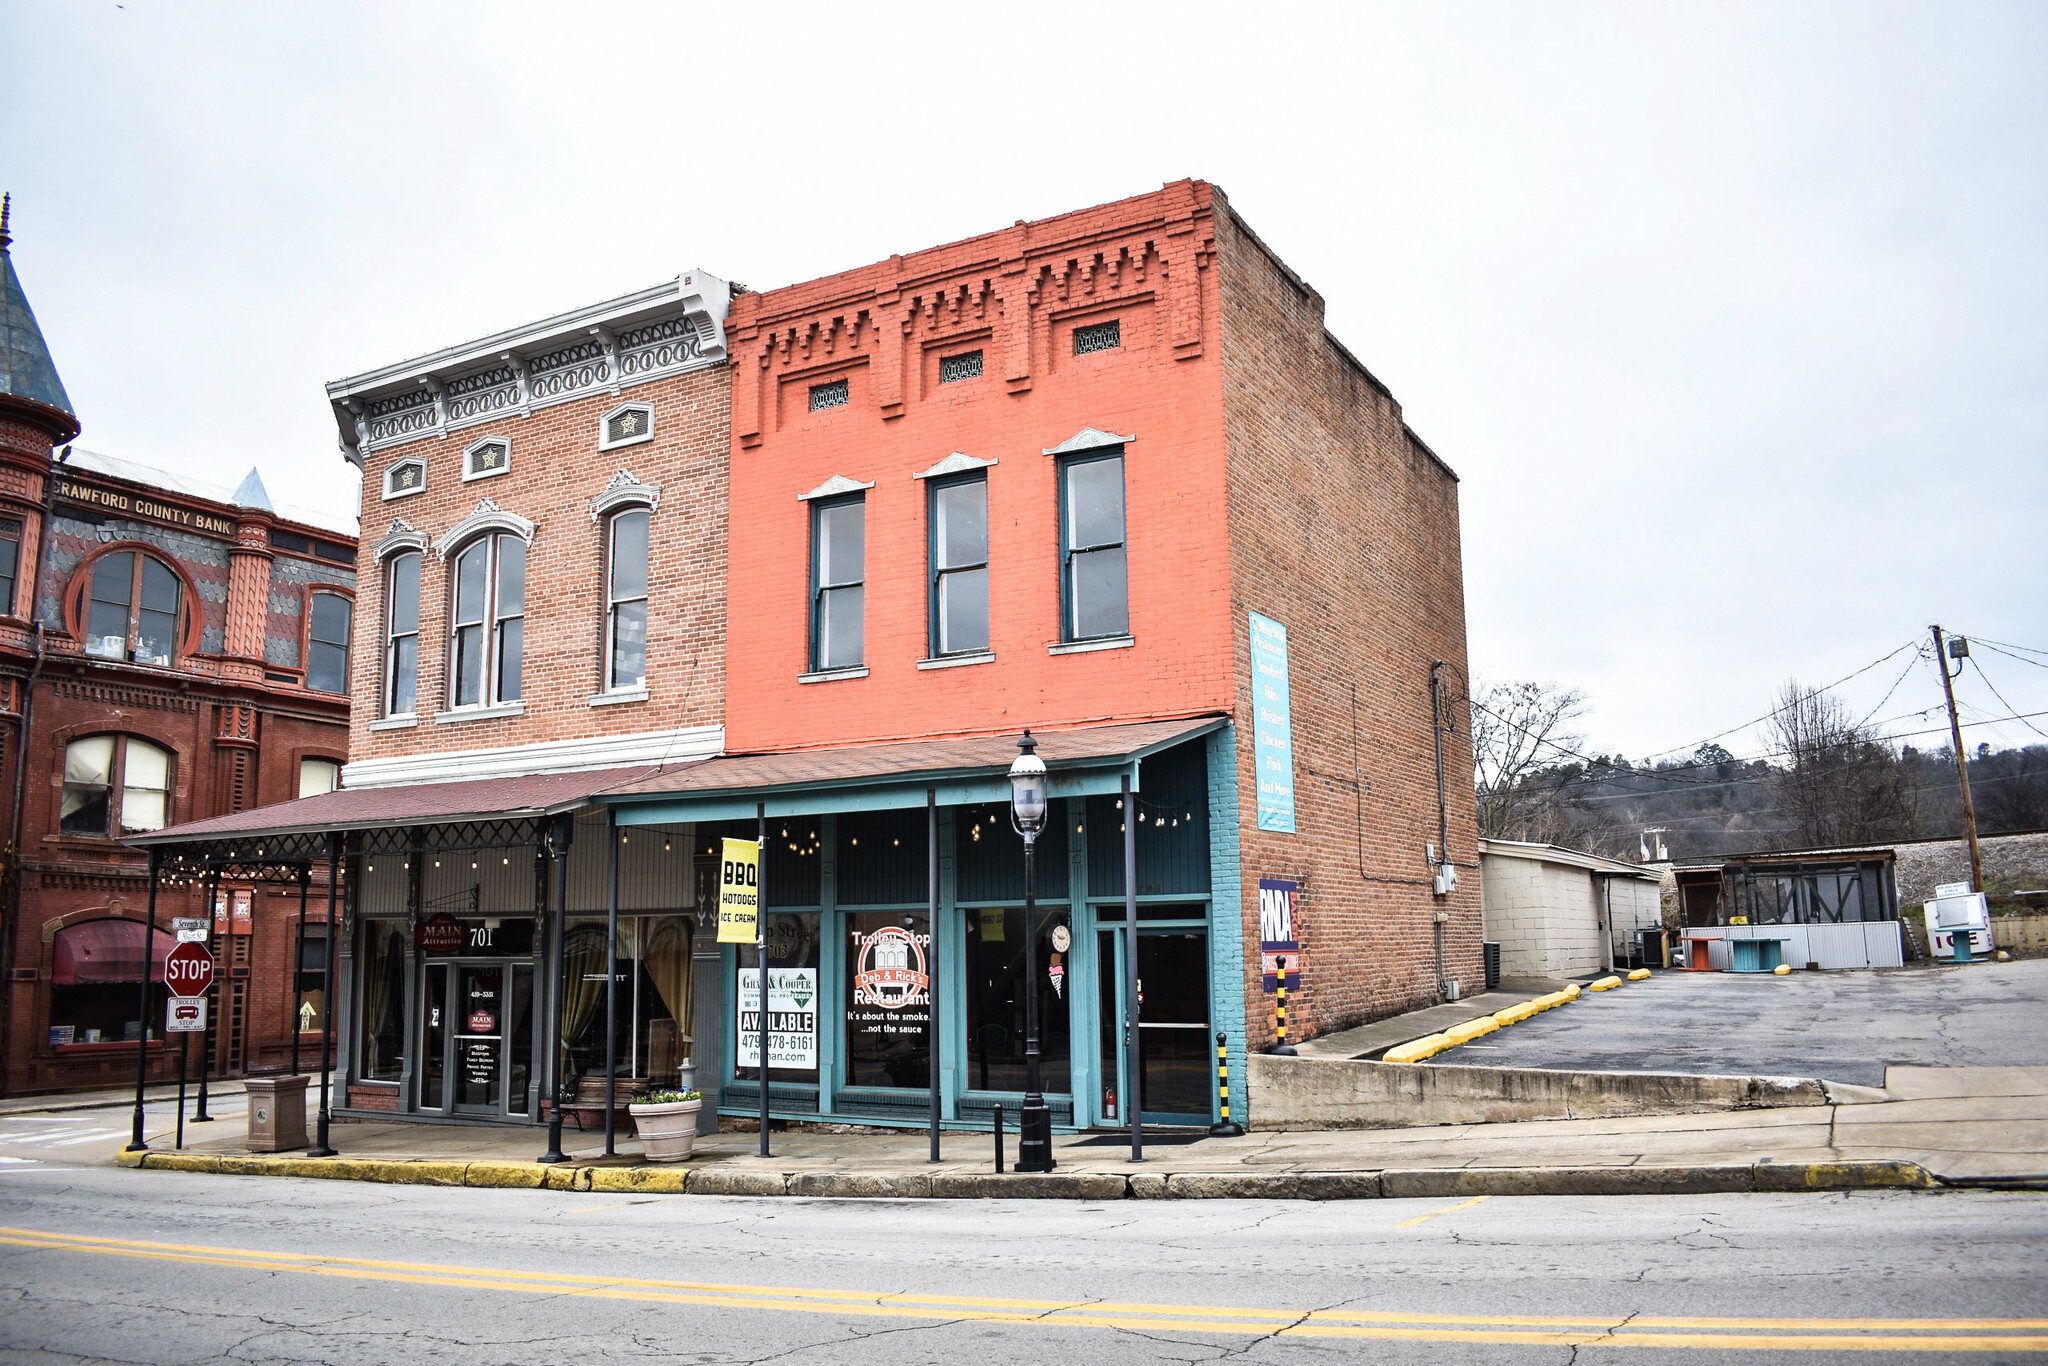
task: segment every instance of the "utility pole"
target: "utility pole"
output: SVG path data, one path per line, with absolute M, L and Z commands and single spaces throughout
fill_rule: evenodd
M 1956 637 L 1945 646 L 1942 628 L 1936 624 L 1931 626 L 1937 665 L 1942 675 L 1951 728 L 1953 751 L 1960 784 L 1962 809 L 1969 851 L 1972 891 L 1981 893 L 1984 889 L 1981 855 L 1976 822 L 1967 769 L 1967 757 L 1963 748 L 1952 683 L 1947 663 L 1951 654 L 1958 661 L 1957 674 L 1961 671 L 1961 661 L 1969 656 L 1967 638 Z

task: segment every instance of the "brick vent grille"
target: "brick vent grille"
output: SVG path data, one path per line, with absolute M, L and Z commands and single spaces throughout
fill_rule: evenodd
M 850 396 L 848 380 L 840 380 L 812 386 L 809 391 L 809 409 L 814 412 L 848 405 Z
M 1104 323 L 1078 328 L 1074 332 L 1074 354 L 1079 355 L 1115 349 L 1121 346 L 1120 320 L 1111 320 Z
M 944 383 L 980 377 L 984 372 L 984 358 L 981 349 L 963 354 L 941 358 L 940 366 L 940 380 Z
M 506 467 L 509 457 L 509 451 L 507 445 L 501 442 L 494 442 L 477 448 L 471 455 L 471 474 L 495 471 Z

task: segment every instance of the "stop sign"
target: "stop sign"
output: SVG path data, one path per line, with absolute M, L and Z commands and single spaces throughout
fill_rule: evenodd
M 198 943 L 182 942 L 171 949 L 165 961 L 164 980 L 173 995 L 181 997 L 197 997 L 205 994 L 213 981 L 214 967 L 211 955 L 206 947 Z

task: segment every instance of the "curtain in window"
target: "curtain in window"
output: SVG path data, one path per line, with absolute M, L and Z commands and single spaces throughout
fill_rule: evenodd
M 644 938 L 643 963 L 663 1002 L 676 1022 L 682 1040 L 693 1042 L 692 975 L 690 970 L 692 951 L 692 922 L 688 916 L 652 917 Z
M 105 835 L 107 831 L 115 736 L 94 736 L 71 742 L 66 749 L 59 829 L 67 832 Z
M 169 752 L 131 737 L 127 742 L 124 765 L 121 825 L 123 832 L 140 832 L 160 829 L 166 824 Z
M 605 982 L 606 932 L 601 925 L 585 925 L 568 931 L 564 940 L 565 972 L 563 1006 L 562 1043 L 578 1038 L 589 1023 L 601 999 Z M 565 1069 L 564 1080 L 570 1080 Z

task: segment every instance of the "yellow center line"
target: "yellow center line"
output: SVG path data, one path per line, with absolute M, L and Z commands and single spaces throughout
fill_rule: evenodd
M 1491 1198 L 1487 1195 L 1481 1195 L 1470 1200 L 1398 1223 L 1395 1227 L 1400 1228 L 1413 1227 L 1440 1216 L 1471 1208 Z
M 1625 1329 L 1599 1327 L 1615 1318 L 1500 1318 L 1394 1313 L 1316 1313 L 1269 1308 L 1233 1309 L 1185 1305 L 1026 1301 L 767 1286 L 718 1286 L 282 1253 L 0 1228 L 0 1245 L 326 1277 L 617 1300 L 834 1315 L 1081 1327 L 1168 1329 L 1211 1334 L 1283 1334 L 1289 1336 L 1565 1346 L 1740 1348 L 1775 1350 L 1934 1350 L 2007 1353 L 2048 1351 L 2048 1336 L 2016 1336 L 2019 1331 L 2048 1328 L 2048 1319 L 1630 1319 Z M 1647 1332 L 1645 1328 L 1741 1329 L 1734 1332 Z M 1791 1334 L 1760 1331 L 1784 1328 L 1805 1330 Z M 1531 1331 L 1539 1326 L 1583 1331 Z

